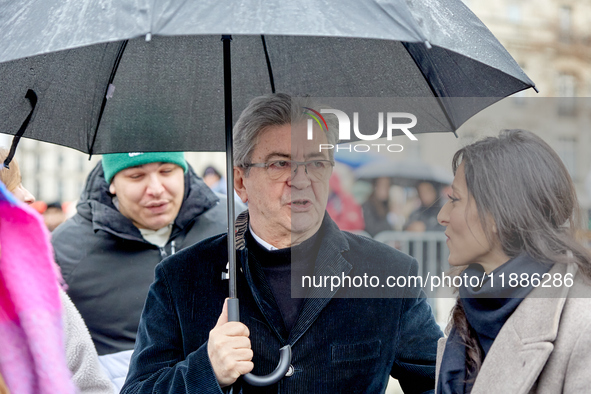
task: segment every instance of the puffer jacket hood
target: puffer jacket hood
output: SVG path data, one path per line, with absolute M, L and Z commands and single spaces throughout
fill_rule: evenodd
M 154 269 L 165 258 L 206 238 L 227 232 L 226 196 L 216 196 L 190 167 L 185 176 L 185 189 L 184 198 L 167 243 L 163 246 L 155 245 L 144 239 L 131 220 L 122 215 L 114 205 L 103 175 L 102 163 L 98 163 L 89 176 L 77 207 L 78 212 L 55 230 L 51 235 L 56 258 L 68 287 L 68 294 L 85 320 L 99 355 L 112 354 L 133 349 L 141 313 L 149 289 L 154 280 Z
M 109 186 L 105 180 L 102 164 L 100 160 L 88 176 L 84 189 L 81 194 L 77 207 L 77 212 L 83 217 L 91 221 L 95 232 L 101 230 L 109 232 L 122 238 L 142 240 L 141 234 L 129 218 L 124 217 L 114 205 L 112 201 L 113 196 L 109 191 Z M 173 233 L 182 229 L 193 221 L 200 215 L 218 204 L 220 200 L 214 193 L 195 172 L 190 165 L 184 176 L 184 193 L 183 202 L 174 223 Z

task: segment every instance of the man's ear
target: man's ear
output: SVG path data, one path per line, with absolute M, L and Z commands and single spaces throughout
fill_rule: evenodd
M 240 167 L 235 166 L 233 170 L 234 174 L 234 187 L 236 192 L 242 201 L 242 202 L 247 203 L 248 199 L 247 191 L 245 185 L 245 179 L 246 177 L 245 172 L 247 169 Z
M 112 182 L 109 186 L 109 191 L 111 194 L 116 195 L 116 191 L 115 187 L 113 183 Z

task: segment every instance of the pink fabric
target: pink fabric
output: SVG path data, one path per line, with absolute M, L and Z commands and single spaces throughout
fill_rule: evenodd
M 0 371 L 10 392 L 14 394 L 76 393 L 66 361 L 62 324 L 61 304 L 58 291 L 58 274 L 54 267 L 53 252 L 49 242 L 49 234 L 39 214 L 24 204 L 15 203 L 0 183 L 0 367 Z

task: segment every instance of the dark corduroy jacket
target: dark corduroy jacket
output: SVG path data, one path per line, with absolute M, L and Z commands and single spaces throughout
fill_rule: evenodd
M 245 393 L 383 393 L 390 375 L 398 379 L 405 393 L 429 392 L 434 389 L 436 349 L 438 340 L 442 335 L 422 291 L 417 288 L 378 288 L 376 294 L 362 288 L 314 288 L 313 297 L 305 300 L 298 319 L 290 333 L 286 331 L 277 305 L 260 267 L 248 259 L 248 246 L 243 242 L 246 220 L 242 217 L 238 221 L 237 246 L 238 273 L 237 281 L 241 320 L 248 326 L 254 355 L 254 373 L 260 375 L 270 373 L 276 367 L 279 356 L 278 349 L 286 344 L 292 345 L 292 365 L 295 372 L 275 385 L 263 388 L 249 386 L 240 379 L 236 382 Z M 220 279 L 227 265 L 227 237 L 223 235 L 205 240 L 164 260 L 156 269 L 156 281 L 151 287 L 142 316 L 135 349 L 123 393 L 221 393 L 208 357 L 207 344 L 209 332 L 215 325 L 228 292 L 228 282 Z M 415 259 L 373 240 L 340 231 L 326 214 L 322 226 L 324 237 L 316 260 L 315 275 L 377 275 L 384 282 L 389 275 L 416 275 L 418 267 Z M 373 296 L 381 298 L 349 298 Z

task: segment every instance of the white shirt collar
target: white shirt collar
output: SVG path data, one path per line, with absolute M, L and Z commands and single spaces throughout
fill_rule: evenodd
M 266 249 L 270 251 L 274 250 L 278 250 L 278 248 L 277 248 L 265 241 L 261 238 L 255 234 L 249 222 L 249 229 L 254 239 L 262 246 Z

